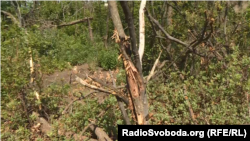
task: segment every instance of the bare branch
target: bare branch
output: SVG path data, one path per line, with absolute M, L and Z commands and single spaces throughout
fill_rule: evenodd
M 148 77 L 147 78 L 147 83 L 153 75 L 156 67 L 159 61 L 162 51 L 161 51 L 158 57 L 155 61 L 154 65 L 153 66 Z
M 128 115 L 125 109 L 124 104 L 119 97 L 116 97 L 116 98 L 118 102 L 118 104 L 123 116 L 123 118 L 125 121 L 127 125 L 131 125 L 131 123 L 129 119 Z M 113 84 L 113 88 L 114 86 L 116 89 L 116 84 L 114 80 L 113 76 L 110 70 L 109 71 L 110 75 L 112 79 Z
M 103 131 L 103 129 L 98 127 L 94 124 L 90 124 L 90 127 L 89 127 L 96 135 L 98 139 L 98 141 L 112 141 L 108 135 Z
M 89 18 L 86 18 L 74 21 L 71 22 L 58 25 L 54 25 L 59 28 L 61 27 L 68 26 L 69 26 L 80 23 L 85 22 L 89 20 L 90 20 L 94 19 L 91 17 L 87 17 Z
M 91 85 L 87 83 L 77 76 L 76 77 L 76 81 L 80 83 L 85 86 L 89 87 L 89 88 L 97 90 L 103 92 L 111 94 L 119 97 L 120 98 L 127 104 L 129 103 L 127 98 L 126 97 L 119 94 L 114 91 L 109 91 L 105 89 L 96 87 L 97 86 Z
M 93 120 L 89 125 L 84 128 L 80 134 L 81 135 L 86 132 L 89 127 L 92 127 L 90 126 L 94 124 L 95 124 L 96 120 L 95 118 L 94 122 Z M 101 112 L 97 117 L 98 118 L 102 117 L 106 112 L 107 110 L 108 112 L 108 109 L 112 106 L 109 105 L 106 109 Z M 92 129 L 93 128 L 91 128 L 91 129 Z M 94 130 L 93 129 L 93 131 L 94 131 Z
M 117 88 L 111 85 L 105 84 L 107 83 L 102 82 L 102 80 L 100 80 L 100 79 L 89 76 L 88 77 L 94 81 L 95 81 L 104 86 L 113 90 L 117 90 L 115 89 Z
M 21 26 L 20 22 L 10 13 L 2 10 L 1 9 L 1 13 L 5 14 L 6 15 L 10 17 L 8 18 L 11 18 L 15 25 L 16 23 L 20 28 Z
M 153 18 L 146 8 L 145 7 L 146 11 L 145 9 L 148 19 L 149 17 L 149 21 L 150 20 L 157 25 L 162 32 L 163 32 L 167 39 L 168 38 L 170 40 L 182 45 L 188 47 L 188 44 L 178 39 L 173 37 L 167 33 L 164 29 L 159 23 L 158 21 Z

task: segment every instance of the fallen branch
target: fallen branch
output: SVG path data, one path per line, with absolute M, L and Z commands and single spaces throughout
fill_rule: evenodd
M 45 118 L 41 117 L 40 117 L 39 113 L 33 112 L 32 113 L 32 114 L 35 118 L 36 116 L 36 121 L 34 122 L 38 123 L 34 125 L 31 129 L 32 130 L 39 130 L 43 133 L 48 134 L 53 131 L 54 128 L 49 123 Z M 88 137 L 80 135 L 81 134 L 77 134 L 73 132 L 64 132 L 64 131 L 60 129 L 56 132 L 61 136 L 65 136 L 66 134 L 66 139 L 68 135 L 69 135 L 75 139 L 75 140 L 79 140 L 79 139 L 81 140 L 88 139 Z M 90 138 L 89 141 L 96 141 L 98 140 L 94 139 Z
M 20 23 L 11 13 L 1 10 L 1 14 L 2 13 L 6 15 L 10 17 L 8 18 L 11 18 L 13 22 L 19 26 L 20 27 L 21 27 Z
M 64 23 L 59 25 L 51 25 L 47 27 L 51 28 L 54 27 L 59 28 L 67 26 L 75 25 L 76 24 L 85 22 L 89 20 L 90 20 L 94 19 L 92 17 L 88 17 L 83 19 L 73 21 L 68 23 Z
M 120 109 L 123 116 L 123 118 L 127 125 L 131 125 L 131 123 L 129 119 L 128 115 L 125 109 L 124 104 L 120 98 L 118 97 L 116 97 L 117 101 L 118 101 L 118 105 Z M 114 80 L 113 76 L 110 70 L 109 71 L 110 75 L 112 79 L 114 89 L 115 87 L 116 89 L 116 84 Z
M 101 81 L 100 79 L 89 76 L 88 77 L 94 81 L 95 81 L 104 86 L 113 90 L 117 89 L 112 85 L 109 85 Z
M 57 25 L 58 28 L 66 26 L 68 26 L 80 23 L 90 20 L 94 19 L 91 17 L 90 18 L 86 18 L 74 21 L 68 23 Z
M 77 76 L 76 77 L 76 81 L 80 83 L 85 86 L 89 87 L 89 88 L 97 90 L 102 92 L 111 94 L 119 97 L 120 98 L 127 104 L 129 103 L 127 98 L 119 94 L 114 91 L 109 91 L 105 89 L 96 87 L 96 86 L 91 85 L 84 81 L 80 78 Z
M 100 79 L 89 76 L 86 76 L 89 78 L 93 80 L 94 81 L 95 81 L 100 84 L 111 89 L 115 91 L 117 91 L 117 89 L 125 88 L 127 86 L 120 86 L 114 87 L 113 85 L 109 85 L 103 82 L 102 83 L 102 79 L 101 81 Z
M 102 128 L 97 127 L 97 125 L 93 124 L 91 124 L 89 128 L 96 134 L 98 141 L 112 141 L 108 135 L 104 132 Z
M 147 78 L 147 83 L 153 75 L 156 67 L 159 61 L 159 59 L 161 55 L 162 51 L 161 51 L 157 59 L 156 59 L 154 64 L 152 68 L 148 77 Z
M 173 37 L 167 33 L 164 29 L 159 23 L 158 21 L 153 18 L 146 8 L 145 7 L 146 11 L 145 9 L 146 12 L 144 13 L 146 13 L 149 20 L 150 20 L 157 25 L 162 32 L 163 32 L 167 39 L 168 38 L 170 40 L 182 45 L 188 47 L 188 44 L 178 39 Z
M 89 127 L 93 124 L 95 124 L 96 120 L 96 119 L 91 122 L 91 124 L 90 122 L 88 126 L 86 126 L 80 134 L 81 135 L 83 135 Z M 99 113 L 99 115 L 95 118 L 99 118 L 102 117 L 105 113 L 111 106 L 109 105 L 106 109 Z

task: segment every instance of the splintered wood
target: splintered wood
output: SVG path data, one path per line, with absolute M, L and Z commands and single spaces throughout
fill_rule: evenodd
M 116 28 L 113 32 L 113 37 L 112 35 L 111 39 L 115 39 L 115 42 L 118 43 L 120 42 L 119 35 L 117 30 Z
M 139 97 L 139 92 L 137 84 L 137 81 L 134 74 L 137 73 L 138 73 L 136 69 L 130 61 L 127 61 L 123 58 L 125 68 L 128 79 L 129 85 L 130 83 L 130 88 L 131 92 L 133 95 L 133 97 Z
M 122 57 L 126 73 L 128 86 L 129 86 L 130 95 L 129 100 L 129 108 L 132 112 L 133 116 L 132 115 L 133 120 L 136 116 L 137 123 L 140 125 L 144 124 L 144 118 L 143 107 L 144 109 L 143 103 L 143 99 L 141 99 L 141 94 L 143 94 L 145 89 L 144 87 L 143 80 L 132 62 L 131 61 L 129 57 L 128 57 L 126 53 L 125 48 L 128 48 L 130 44 L 128 40 L 130 39 L 125 34 L 125 36 L 123 40 L 120 40 L 119 34 L 117 30 L 115 29 L 113 34 L 112 39 L 115 39 L 115 43 L 119 43 L 120 47 L 121 55 L 117 58 L 119 59 Z

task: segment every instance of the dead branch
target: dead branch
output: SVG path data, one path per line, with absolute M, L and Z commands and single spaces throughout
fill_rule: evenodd
M 116 98 L 118 102 L 119 107 L 123 116 L 123 118 L 127 125 L 131 125 L 131 123 L 129 119 L 128 115 L 125 109 L 124 104 L 120 98 L 118 97 L 116 97 Z M 115 87 L 116 89 L 116 84 L 114 80 L 113 76 L 110 70 L 109 71 L 110 75 L 112 79 L 114 89 Z
M 98 141 L 112 141 L 108 135 L 103 131 L 103 129 L 98 127 L 94 124 L 90 124 L 90 127 L 89 128 L 96 134 Z
M 229 6 L 229 2 L 227 2 L 226 5 L 225 13 L 224 20 L 224 34 L 226 42 L 228 42 L 227 30 L 227 26 L 226 23 L 227 25 L 228 14 Z
M 82 134 L 85 133 L 88 128 L 93 124 L 95 124 L 96 120 L 96 119 L 91 122 L 91 124 L 90 122 L 88 126 L 86 126 L 80 134 L 80 135 L 84 135 Z M 99 118 L 102 117 L 105 113 L 111 106 L 109 105 L 105 110 L 101 111 L 97 117 L 95 118 Z
M 105 89 L 96 87 L 96 86 L 91 85 L 86 82 L 77 76 L 76 77 L 76 81 L 82 84 L 83 85 L 95 90 L 101 91 L 102 92 L 111 94 L 119 97 L 120 98 L 127 104 L 129 103 L 127 98 L 125 96 L 119 95 L 121 94 L 114 92 L 116 91 L 109 91 Z
M 94 18 L 90 17 L 86 17 L 88 18 L 85 18 L 78 20 L 73 21 L 68 23 L 64 23 L 59 25 L 50 25 L 46 28 L 54 28 L 52 27 L 61 28 L 62 27 L 74 25 L 79 23 L 88 22 L 86 21 L 91 20 Z
M 5 15 L 10 16 L 8 17 L 12 19 L 11 20 L 15 23 L 13 24 L 17 24 L 20 28 L 21 26 L 20 22 L 10 13 L 2 10 L 1 9 L 1 13 L 5 14 Z
M 206 20 L 204 24 L 203 30 L 201 36 L 197 41 L 197 39 L 192 42 L 189 44 L 186 43 L 178 39 L 173 37 L 167 33 L 164 29 L 159 23 L 158 21 L 153 18 L 147 9 L 146 8 L 146 12 L 145 12 L 147 15 L 148 19 L 158 26 L 159 29 L 163 32 L 167 39 L 168 38 L 170 40 L 182 45 L 189 48 L 187 50 L 185 53 L 186 55 L 187 51 L 193 51 L 194 46 L 195 47 L 204 41 L 209 39 L 213 32 L 213 25 L 212 27 L 214 20 L 213 18 L 209 19 L 208 18 L 206 10 L 205 12 L 205 16 Z M 210 23 L 211 31 L 208 35 L 208 36 L 204 38 L 205 33 L 207 29 L 207 27 Z
M 80 23 L 88 21 L 88 20 L 92 20 L 93 19 L 91 16 L 90 18 L 86 18 L 74 21 L 67 23 L 58 25 L 57 27 L 60 28 L 61 27 L 68 26 Z
M 206 21 L 205 21 L 202 33 L 202 36 L 197 40 L 193 41 L 190 45 L 191 49 L 195 47 L 204 41 L 208 40 L 213 32 L 213 25 L 212 27 L 214 20 L 213 18 L 209 19 L 207 15 L 207 13 L 205 10 L 205 17 Z M 208 36 L 205 38 L 204 37 L 207 27 L 210 23 L 211 30 Z
M 156 67 L 159 61 L 162 51 L 161 51 L 157 59 L 156 59 L 154 64 L 152 68 L 148 77 L 147 78 L 147 82 L 149 82 L 149 81 L 153 75 Z
M 146 8 L 144 9 L 146 9 L 145 12 L 149 20 L 150 20 L 157 25 L 162 32 L 163 32 L 167 39 L 168 38 L 170 40 L 182 45 L 187 47 L 188 45 L 188 44 L 178 39 L 173 37 L 167 33 L 164 29 L 159 23 L 158 21 L 154 19 Z
M 104 86 L 110 89 L 115 90 L 116 90 L 116 87 L 112 86 L 114 85 L 109 85 L 103 82 L 102 83 L 102 79 L 101 81 L 100 79 L 89 76 L 88 77 L 94 81 L 95 81 Z
M 37 130 L 39 130 L 43 133 L 47 134 L 51 132 L 54 129 L 45 118 L 39 116 L 39 113 L 33 112 L 32 111 L 32 115 L 36 117 L 36 121 L 34 122 L 38 123 L 32 127 L 32 130 L 34 130 L 34 128 Z M 67 135 L 65 136 L 69 135 L 74 136 L 72 137 L 76 140 L 79 140 L 79 137 L 82 141 L 83 140 L 87 138 L 86 136 L 82 136 L 81 134 L 77 134 L 73 132 L 65 132 L 59 129 L 57 132 L 59 135 L 64 135 L 62 136 Z M 93 138 L 89 139 L 89 141 L 98 141 L 95 139 L 91 139 Z M 35 128 L 40 128 L 38 129 Z
M 195 119 L 192 107 L 187 96 L 187 89 L 185 84 L 184 83 L 183 89 L 184 93 L 184 97 L 187 103 L 187 107 L 188 106 L 191 119 L 195 124 L 197 124 L 196 119 Z M 172 63 L 167 67 L 171 67 L 169 66 L 173 65 L 176 71 L 180 73 L 180 77 L 183 82 L 184 80 L 184 76 L 180 71 L 175 62 L 176 61 L 172 61 Z M 170 54 L 168 50 L 166 50 L 168 54 Z M 161 44 L 161 45 L 163 48 L 165 47 Z M 170 60 L 172 60 L 172 59 L 170 55 Z

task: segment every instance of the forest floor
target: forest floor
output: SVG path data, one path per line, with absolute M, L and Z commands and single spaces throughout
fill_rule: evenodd
M 74 73 L 74 68 L 77 68 L 77 73 L 76 75 L 89 84 L 92 85 L 96 86 L 100 88 L 104 88 L 103 86 L 96 82 L 90 79 L 91 78 L 95 78 L 101 80 L 103 84 L 104 83 L 108 85 L 113 85 L 113 79 L 116 83 L 117 74 L 119 73 L 119 69 L 107 71 L 99 67 L 92 68 L 87 64 L 82 64 L 84 65 L 74 66 L 72 70 L 68 69 L 61 71 L 57 71 L 52 74 L 44 74 L 42 80 L 43 78 L 43 90 L 47 89 L 49 87 L 54 84 L 58 86 L 62 86 L 69 85 L 69 89 L 67 94 L 62 97 L 62 101 L 66 101 L 68 103 L 62 105 L 71 105 L 69 104 L 80 97 L 75 96 L 76 93 L 85 95 L 93 91 L 95 91 L 94 90 L 83 85 L 76 81 Z M 90 98 L 97 99 L 97 102 L 100 104 L 104 102 L 108 95 L 107 93 L 99 92 L 87 96 Z M 40 120 L 44 126 L 41 127 L 42 132 L 46 132 L 51 130 L 51 126 L 49 122 L 45 122 L 47 121 L 42 122 L 41 117 Z M 80 137 L 80 138 L 85 140 L 86 136 L 82 136 L 78 134 L 73 133 L 68 133 L 68 131 L 65 135 L 70 134 L 70 136 L 74 136 L 75 139 Z M 66 113 L 71 113 L 72 107 L 65 106 L 63 108 Z M 85 105 L 85 104 L 82 99 L 75 102 L 77 102 L 83 105 Z M 57 131 L 61 132 L 64 132 L 62 128 Z
M 77 76 L 79 77 L 88 83 L 92 85 L 94 85 L 98 87 L 103 87 L 98 83 L 93 81 L 89 78 L 87 78 L 87 76 L 101 80 L 104 83 L 109 85 L 113 85 L 113 79 L 116 83 L 116 77 L 119 72 L 119 69 L 107 71 L 99 67 L 96 67 L 94 71 L 88 64 L 82 64 L 84 65 L 74 66 L 72 70 L 69 70 L 57 71 L 52 74 L 48 75 L 43 75 L 43 88 L 45 89 L 51 85 L 51 84 L 62 85 L 68 84 L 70 87 L 70 89 L 67 97 L 70 98 L 66 101 L 75 99 L 74 98 L 73 93 L 82 92 L 80 93 L 86 94 L 93 90 L 89 88 L 84 86 L 78 82 L 76 82 L 76 81 L 73 74 L 74 68 L 77 68 Z M 94 97 L 98 98 L 98 102 L 101 103 L 103 102 L 105 98 L 108 94 L 101 92 L 96 93 L 98 94 L 94 94 Z M 110 73 L 112 73 L 113 78 L 111 76 Z

